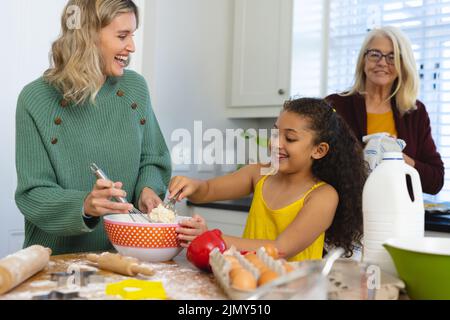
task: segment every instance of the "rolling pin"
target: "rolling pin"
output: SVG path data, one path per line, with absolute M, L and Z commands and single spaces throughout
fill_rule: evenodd
M 139 273 L 145 275 L 150 276 L 154 275 L 154 271 L 148 267 L 142 266 L 139 264 L 139 260 L 135 258 L 122 256 L 118 254 L 114 254 L 107 252 L 100 255 L 92 254 L 88 254 L 86 258 L 90 261 L 98 264 L 99 268 L 117 273 L 124 275 L 131 276 L 135 276 Z
M 7 292 L 21 283 L 47 266 L 52 250 L 38 245 L 34 245 L 27 248 L 23 249 L 0 260 L 0 294 Z

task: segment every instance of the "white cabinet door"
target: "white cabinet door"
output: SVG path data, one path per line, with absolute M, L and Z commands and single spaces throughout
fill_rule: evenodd
M 289 97 L 290 91 L 291 59 L 293 0 L 235 0 L 234 44 L 233 53 L 231 96 L 231 104 L 228 111 L 231 117 L 240 115 L 245 117 L 246 111 L 253 109 L 253 116 L 277 116 L 284 101 Z
M 208 208 L 203 207 L 187 206 L 189 215 L 199 214 L 201 216 L 205 219 L 209 230 L 215 229 L 216 228 L 221 230 L 223 234 L 240 237 L 242 237 L 246 222 L 248 214 L 248 212 L 228 210 Z

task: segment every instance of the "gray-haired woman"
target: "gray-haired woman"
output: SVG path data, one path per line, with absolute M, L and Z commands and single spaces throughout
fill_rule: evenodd
M 425 193 L 436 194 L 441 190 L 444 180 L 444 166 L 431 134 L 430 120 L 424 104 L 417 99 L 419 84 L 419 80 L 411 44 L 405 35 L 397 27 L 387 26 L 375 29 L 368 33 L 363 43 L 358 57 L 354 83 L 349 91 L 339 94 L 332 94 L 326 98 L 346 121 L 352 129 L 358 139 L 362 144 L 362 137 L 369 134 L 385 132 L 404 140 L 406 144 L 403 155 L 406 163 L 416 168 L 421 178 L 422 188 Z

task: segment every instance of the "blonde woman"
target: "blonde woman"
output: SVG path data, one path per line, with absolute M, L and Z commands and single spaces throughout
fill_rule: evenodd
M 18 99 L 16 118 L 16 161 L 18 184 L 15 196 L 17 205 L 25 218 L 25 247 L 35 244 L 43 245 L 51 248 L 54 254 L 74 252 L 107 250 L 111 247 L 99 218 L 108 213 L 126 213 L 132 208 L 132 204 L 123 204 L 110 200 L 115 196 L 125 197 L 143 212 L 147 212 L 159 204 L 165 193 L 171 174 L 171 162 L 169 153 L 151 106 L 149 94 L 144 78 L 136 73 L 125 69 L 135 48 L 132 36 L 138 25 L 138 9 L 132 0 L 70 0 L 63 13 L 61 35 L 52 45 L 52 66 L 40 78 L 27 85 L 22 91 Z M 96 180 L 88 167 L 93 162 L 102 167 L 113 181 Z
M 409 40 L 397 27 L 388 26 L 375 29 L 368 33 L 363 43 L 358 57 L 354 83 L 350 90 L 341 94 L 332 94 L 326 98 L 346 121 L 352 129 L 358 139 L 362 144 L 362 137 L 369 134 L 385 132 L 404 140 L 407 144 L 404 150 L 404 158 L 406 163 L 416 168 L 420 175 L 423 192 L 436 195 L 441 189 L 444 181 L 444 166 L 432 137 L 429 116 L 423 103 L 417 100 L 419 83 L 418 75 L 412 49 Z

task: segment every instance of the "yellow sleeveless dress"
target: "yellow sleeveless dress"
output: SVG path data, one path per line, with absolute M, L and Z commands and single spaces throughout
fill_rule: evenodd
M 285 207 L 279 209 L 273 210 L 268 207 L 264 200 L 262 193 L 263 185 L 268 175 L 259 180 L 255 188 L 252 202 L 243 235 L 243 238 L 250 239 L 256 239 L 275 240 L 295 218 L 301 211 L 304 201 L 308 194 L 321 185 L 325 184 L 325 182 L 320 182 L 316 184 L 309 190 L 298 200 Z M 290 261 L 314 260 L 322 258 L 324 245 L 325 233 L 322 233 L 309 247 L 287 260 Z

